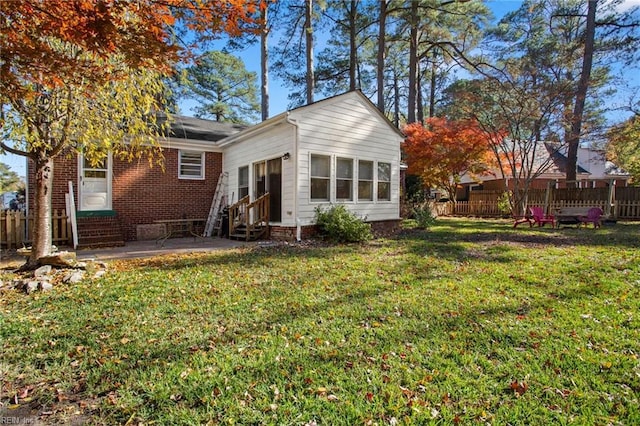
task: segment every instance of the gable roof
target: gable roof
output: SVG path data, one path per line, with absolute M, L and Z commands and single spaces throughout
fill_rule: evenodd
M 560 152 L 559 148 L 553 144 L 546 141 L 544 144 L 553 164 L 544 172 L 547 173 L 551 172 L 554 173 L 566 174 L 567 169 L 568 159 L 566 155 Z M 578 163 L 576 166 L 576 172 L 579 174 L 592 174 Z
M 364 101 L 365 105 L 381 119 L 400 137 L 404 140 L 405 136 L 360 90 L 347 92 L 320 100 L 309 104 L 294 108 L 267 119 L 256 125 L 247 128 L 226 138 L 220 142 L 219 146 L 226 146 L 234 143 L 242 138 L 261 131 L 267 128 L 286 122 L 291 114 L 296 113 L 304 112 L 330 102 L 333 102 L 341 98 L 356 97 Z

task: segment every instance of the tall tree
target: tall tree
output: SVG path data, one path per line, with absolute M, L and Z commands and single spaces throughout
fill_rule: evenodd
M 327 45 L 318 55 L 318 65 L 316 71 L 318 92 L 330 96 L 347 91 L 359 89 L 366 93 L 373 93 L 374 65 L 373 47 L 375 40 L 373 32 L 374 10 L 369 3 L 352 0 L 344 0 L 329 3 L 327 8 L 323 13 L 326 22 L 331 25 L 330 34 Z
M 322 11 L 326 6 L 326 2 L 322 0 L 304 0 L 304 2 L 285 2 L 286 8 L 281 8 L 278 22 L 283 31 L 278 44 L 273 50 L 274 61 L 272 67 L 274 71 L 293 91 L 289 94 L 290 107 L 300 106 L 313 101 L 315 90 L 314 45 L 315 41 L 314 34 L 322 25 Z
M 423 87 L 426 82 L 432 83 L 430 76 L 436 52 L 439 61 L 436 68 L 448 62 L 466 63 L 471 62 L 471 53 L 481 39 L 481 27 L 485 22 L 489 14 L 488 8 L 481 2 L 474 2 L 442 0 L 412 0 L 394 4 L 388 8 L 388 12 L 397 15 L 399 19 L 390 38 L 393 43 L 401 45 L 408 56 L 408 73 L 404 82 L 406 89 L 406 122 L 422 121 L 424 116 Z M 436 77 L 435 81 L 441 81 Z
M 313 0 L 305 0 L 305 19 L 304 23 L 306 68 L 306 75 L 305 79 L 306 83 L 306 103 L 309 104 L 313 103 L 314 99 L 315 82 L 314 73 L 314 60 L 313 53 L 314 43 L 312 19 L 313 5 Z
M 268 7 L 263 7 L 261 11 L 260 38 L 261 64 L 261 117 L 263 121 L 269 118 L 269 51 L 268 47 L 269 35 L 271 31 L 271 28 L 269 20 L 269 11 Z
M 259 18 L 257 22 L 250 24 L 247 30 L 230 38 L 227 44 L 227 48 L 232 52 L 237 52 L 245 50 L 249 46 L 259 42 L 260 48 L 260 101 L 261 117 L 263 121 L 269 118 L 270 114 L 270 93 L 269 89 L 270 79 L 270 53 L 269 44 L 273 29 L 281 25 L 281 11 L 287 6 L 282 2 L 269 1 L 261 4 L 259 12 Z
M 610 71 L 613 67 L 631 63 L 636 53 L 639 39 L 638 34 L 640 27 L 638 16 L 634 11 L 620 12 L 618 8 L 620 1 L 570 0 L 544 0 L 540 1 L 525 1 L 519 9 L 505 16 L 496 29 L 491 34 L 497 37 L 499 49 L 495 51 L 497 60 L 496 67 L 515 62 L 527 62 L 529 67 L 536 70 L 538 80 L 545 80 L 549 96 L 564 98 L 557 112 L 559 118 L 550 123 L 541 123 L 541 131 L 558 134 L 568 150 L 567 181 L 576 181 L 577 148 L 593 131 L 600 112 L 598 103 L 607 96 L 606 90 L 613 87 Z
M 386 46 L 386 33 L 387 11 L 388 0 L 381 0 L 379 4 L 378 23 L 379 21 L 378 30 L 377 61 L 376 71 L 377 89 L 377 107 L 381 112 L 385 112 L 385 77 L 384 68 L 385 70 Z
M 251 123 L 256 121 L 260 108 L 257 99 L 256 73 L 247 71 L 241 59 L 220 51 L 211 51 L 202 55 L 195 60 L 195 64 L 188 67 L 178 74 L 183 97 L 194 99 L 201 104 L 195 108 L 197 118 L 211 118 L 216 121 L 224 121 L 238 123 Z

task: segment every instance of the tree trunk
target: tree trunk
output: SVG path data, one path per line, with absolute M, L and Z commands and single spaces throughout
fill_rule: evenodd
M 377 59 L 377 100 L 378 108 L 381 112 L 385 113 L 384 82 L 385 52 L 386 50 L 386 24 L 387 4 L 387 0 L 380 1 L 379 26 L 378 46 Z
M 313 57 L 313 43 L 312 20 L 312 16 L 313 0 L 306 0 L 305 20 L 304 29 L 305 30 L 307 67 L 306 78 L 306 90 L 307 104 L 313 104 L 315 83 Z
M 350 4 L 349 19 L 350 43 L 349 66 L 349 91 L 355 91 L 357 87 L 356 80 L 357 55 L 356 30 L 357 4 L 357 0 L 351 0 Z
M 417 66 L 417 73 L 416 84 L 417 88 L 416 92 L 416 96 L 417 114 L 416 121 L 424 125 L 424 109 L 422 91 L 422 74 L 420 68 L 420 64 L 418 61 Z
M 409 60 L 409 81 L 408 104 L 407 122 L 412 123 L 416 121 L 417 77 L 417 67 L 418 21 L 418 0 L 412 0 L 409 19 L 410 21 L 410 37 Z
M 269 100 L 268 77 L 268 62 L 269 58 L 268 49 L 268 32 L 269 34 L 268 24 L 267 7 L 264 7 L 262 14 L 261 43 L 261 112 L 263 121 L 269 119 Z
M 433 61 L 431 65 L 430 82 L 429 108 L 429 112 L 428 114 L 429 118 L 433 118 L 435 115 L 435 107 L 436 85 L 436 74 L 437 70 L 436 61 L 436 55 L 434 50 L 434 56 Z
M 30 268 L 38 266 L 38 262 L 41 257 L 51 254 L 52 238 L 51 222 L 52 218 L 51 211 L 51 195 L 53 187 L 53 167 L 54 163 L 52 158 L 38 158 L 35 162 L 35 200 L 34 204 L 35 210 L 32 234 L 32 248 L 30 256 L 25 267 Z
M 400 99 L 399 80 L 396 68 L 394 70 L 393 82 L 394 96 L 394 124 L 398 129 L 400 126 Z
M 577 153 L 580 142 L 580 136 L 585 103 L 587 93 L 589 86 L 591 72 L 593 60 L 596 18 L 597 0 L 589 0 L 585 33 L 585 43 L 582 70 L 576 93 L 574 110 L 572 115 L 571 128 L 569 136 L 567 140 L 568 144 L 567 163 L 566 177 L 567 183 L 577 181 Z

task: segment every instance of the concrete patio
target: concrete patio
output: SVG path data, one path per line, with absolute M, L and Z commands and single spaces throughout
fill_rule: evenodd
M 182 254 L 208 252 L 220 250 L 231 249 L 256 244 L 239 241 L 215 237 L 204 238 L 200 237 L 186 237 L 184 238 L 171 238 L 166 240 L 161 244 L 154 240 L 142 241 L 135 241 L 127 242 L 125 246 L 108 248 L 76 250 L 76 254 L 78 261 L 95 260 L 106 260 L 127 259 L 144 258 L 169 254 Z M 24 262 L 23 258 L 19 257 L 13 252 L 8 253 L 3 252 L 0 261 L 0 267 L 18 266 Z M 70 247 L 59 247 L 60 251 L 66 250 L 73 251 Z

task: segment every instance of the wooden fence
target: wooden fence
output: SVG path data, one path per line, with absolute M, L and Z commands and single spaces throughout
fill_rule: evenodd
M 0 211 L 0 247 L 4 249 L 15 249 L 27 246 L 31 243 L 31 238 L 34 222 L 32 213 L 27 218 L 23 211 Z M 56 210 L 52 212 L 52 243 L 60 245 L 65 245 L 70 243 L 71 235 L 71 226 L 64 210 Z
M 531 189 L 528 194 L 528 206 L 545 206 L 548 202 L 549 211 L 566 207 L 584 207 L 599 206 L 611 217 L 618 220 L 640 220 L 640 187 L 614 187 L 612 191 L 608 188 L 563 188 L 559 189 L 551 188 L 548 194 L 546 189 Z M 498 207 L 498 200 L 503 191 L 471 191 L 469 201 L 458 201 L 455 206 L 451 203 L 433 203 L 432 208 L 436 214 L 443 215 L 477 216 L 484 217 L 500 217 L 505 215 Z

